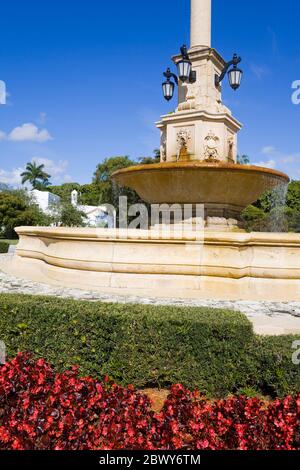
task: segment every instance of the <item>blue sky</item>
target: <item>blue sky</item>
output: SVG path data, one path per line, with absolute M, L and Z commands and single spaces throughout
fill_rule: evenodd
M 6 82 L 9 94 L 7 106 L 0 106 L 0 181 L 17 184 L 20 171 L 32 158 L 45 163 L 55 183 L 67 181 L 89 182 L 97 164 L 106 157 L 117 155 L 129 155 L 133 158 L 149 155 L 159 144 L 159 134 L 153 122 L 176 106 L 175 100 L 170 104 L 163 100 L 161 91 L 162 73 L 170 62 L 170 58 L 184 42 L 189 43 L 189 0 L 135 0 L 106 2 L 98 0 L 50 0 L 15 0 L 1 4 L 0 27 L 0 78 Z M 284 4 L 270 0 L 245 2 L 240 0 L 213 0 L 213 46 L 226 58 L 231 58 L 234 51 L 243 56 L 244 82 L 240 90 L 234 93 L 226 83 L 222 98 L 245 127 L 239 135 L 239 152 L 249 154 L 251 161 L 286 171 L 293 178 L 300 178 L 300 142 L 299 138 L 300 106 L 291 104 L 292 82 L 300 79 L 300 46 L 299 33 L 300 1 L 287 0 Z

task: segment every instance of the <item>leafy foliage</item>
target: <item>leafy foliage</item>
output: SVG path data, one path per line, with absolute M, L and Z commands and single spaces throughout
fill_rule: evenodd
M 249 165 L 250 163 L 250 157 L 248 155 L 244 155 L 245 154 L 241 155 L 238 155 L 237 158 L 237 163 L 241 165 Z
M 51 186 L 49 189 L 50 192 L 60 197 L 62 202 L 70 202 L 71 200 L 71 194 L 73 190 L 77 190 L 79 192 L 81 187 L 80 184 L 76 183 L 65 183 L 59 186 Z
M 132 166 L 134 166 L 136 163 L 127 156 L 118 156 L 116 157 L 108 158 L 98 165 L 94 175 L 94 182 L 97 183 L 105 182 L 109 182 L 111 175 L 118 170 Z
M 171 391 L 160 413 L 153 413 L 148 397 L 135 391 L 133 387 L 123 388 L 110 381 L 107 377 L 101 382 L 90 377 L 80 378 L 76 369 L 59 374 L 43 359 L 35 361 L 27 354 L 22 353 L 0 369 L 0 450 L 115 450 L 119 449 L 136 450 L 181 450 L 300 450 L 300 395 L 286 397 L 268 404 L 257 398 L 248 398 L 244 396 L 231 397 L 225 400 L 209 401 L 198 392 L 191 392 L 179 384 L 172 386 Z
M 287 206 L 291 209 L 299 212 L 300 210 L 300 181 L 292 181 L 289 186 L 287 194 L 286 202 Z
M 45 172 L 45 165 L 43 164 L 39 165 L 35 162 L 29 162 L 26 166 L 26 171 L 21 174 L 22 180 L 22 184 L 28 182 L 32 185 L 33 189 L 37 189 L 41 190 L 47 188 L 50 184 L 49 180 L 51 176 Z
M 28 351 L 51 362 L 59 370 L 78 363 L 81 374 L 107 374 L 123 386 L 132 383 L 135 387 L 157 386 L 162 387 L 179 382 L 192 389 L 197 388 L 211 396 L 225 396 L 247 387 L 272 396 L 279 396 L 300 391 L 300 369 L 291 362 L 291 347 L 294 336 L 267 338 L 255 336 L 251 324 L 244 315 L 234 312 L 204 308 L 190 308 L 158 307 L 142 305 L 125 305 L 86 302 L 62 299 L 25 296 L 0 295 L 0 340 L 5 342 L 10 357 L 14 357 L 19 351 Z
M 300 233 L 300 210 L 294 210 L 290 216 L 290 228 L 296 233 Z
M 291 231 L 299 233 L 300 229 L 299 223 L 300 201 L 300 181 L 292 181 L 288 187 L 286 192 L 284 187 L 280 187 L 273 191 L 266 191 L 255 204 L 245 209 L 242 215 L 247 231 L 254 231 L 277 232 L 286 232 Z
M 242 216 L 242 217 L 244 221 L 246 230 L 251 231 L 260 231 L 267 216 L 265 212 L 260 208 L 250 205 L 243 211 Z
M 93 183 L 98 186 L 101 193 L 101 198 L 103 201 L 103 203 L 108 203 L 112 205 L 117 209 L 119 204 L 119 197 L 126 196 L 129 204 L 134 204 L 141 200 L 138 195 L 132 189 L 123 187 L 122 188 L 117 185 L 115 185 L 111 179 L 112 174 L 118 170 L 132 166 L 138 164 L 127 156 L 121 156 L 119 157 L 115 157 L 104 160 L 104 162 L 98 165 L 95 173 Z
M 161 154 L 160 149 L 155 149 L 154 151 L 154 155 L 153 157 L 147 156 L 149 157 L 144 157 L 139 159 L 139 163 L 143 165 L 150 164 L 152 164 L 159 163 L 161 158 Z
M 48 226 L 50 222 L 50 218 L 42 212 L 34 202 L 30 198 L 26 192 L 21 190 L 4 191 L 0 193 L 0 226 L 2 231 L 2 235 L 6 238 L 17 238 L 17 235 L 13 229 L 18 226 L 26 226 L 31 225 L 40 226 L 44 225 Z
M 86 224 L 86 214 L 78 209 L 78 208 L 74 206 L 69 202 L 64 201 L 59 204 L 55 204 L 52 210 L 54 215 L 52 217 L 53 221 L 58 225 L 64 227 L 84 227 Z
M 0 253 L 4 254 L 7 253 L 8 253 L 9 247 L 10 246 L 9 243 L 5 242 L 0 240 Z
M 113 184 L 111 177 L 114 172 L 121 169 L 140 164 L 149 164 L 158 163 L 160 160 L 160 149 L 155 149 L 153 157 L 142 157 L 138 162 L 131 159 L 127 156 L 120 156 L 108 158 L 97 166 L 92 183 L 90 184 L 81 185 L 77 183 L 67 183 L 60 186 L 50 186 L 49 191 L 61 197 L 64 202 L 69 202 L 70 200 L 71 193 L 75 188 L 79 193 L 79 198 L 80 204 L 97 206 L 101 205 L 110 204 L 117 208 L 120 196 L 127 196 L 129 204 L 134 204 L 141 201 L 140 200 L 139 196 L 132 190 L 128 188 L 121 188 Z

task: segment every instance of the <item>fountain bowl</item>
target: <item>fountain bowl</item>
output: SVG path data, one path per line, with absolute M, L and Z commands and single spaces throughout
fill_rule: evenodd
M 221 163 L 209 163 L 198 161 L 185 161 L 181 162 L 162 163 L 129 167 L 115 172 L 112 177 L 114 182 L 123 187 L 128 187 L 135 190 L 144 201 L 151 204 L 204 204 L 208 215 L 234 217 L 241 213 L 244 208 L 257 201 L 266 190 L 270 190 L 280 185 L 287 185 L 290 178 L 285 174 L 275 170 L 256 166 Z

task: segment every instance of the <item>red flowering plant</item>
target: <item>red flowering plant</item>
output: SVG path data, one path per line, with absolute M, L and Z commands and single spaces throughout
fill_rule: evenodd
M 224 449 L 257 450 L 271 449 L 282 450 L 300 450 L 300 396 L 290 397 L 267 404 L 258 398 L 232 397 L 225 400 L 210 401 L 196 392 L 190 392 L 181 385 L 173 386 L 161 412 L 155 414 L 151 409 L 150 400 L 144 395 L 135 391 L 133 387 L 121 388 L 107 378 L 100 382 L 90 377 L 80 378 L 76 367 L 64 373 L 57 373 L 42 359 L 37 361 L 27 354 L 19 354 L 15 359 L 0 368 L 0 449 L 25 450 L 54 450 L 143 449 L 147 450 L 164 449 L 203 449 L 220 450 Z
M 197 392 L 190 392 L 180 385 L 175 385 L 172 389 L 169 397 L 160 416 L 160 420 L 162 424 L 162 444 L 164 448 L 173 449 L 184 447 L 189 449 L 210 450 L 300 450 L 300 395 L 293 397 L 289 396 L 281 400 L 277 400 L 269 404 L 258 398 L 247 398 L 246 396 L 232 397 L 225 400 L 209 401 Z
M 136 392 L 130 387 L 126 389 L 119 387 L 107 379 L 100 383 L 91 378 L 79 378 L 76 368 L 62 374 L 55 374 L 52 368 L 43 360 L 34 361 L 28 354 L 21 354 L 0 369 L 0 449 L 54 449 L 59 450 L 104 449 L 137 449 L 151 446 L 147 439 L 150 434 L 151 420 L 150 402 L 147 397 Z

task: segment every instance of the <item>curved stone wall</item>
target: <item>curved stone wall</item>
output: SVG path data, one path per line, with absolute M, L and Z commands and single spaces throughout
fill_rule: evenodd
M 265 300 L 300 301 L 300 236 L 296 234 L 205 232 L 202 237 L 196 237 L 194 232 L 185 233 L 183 237 L 160 235 L 152 231 L 130 230 L 45 228 L 33 227 L 22 227 L 17 230 L 20 238 L 15 257 L 9 268 L 11 273 L 37 281 L 50 283 L 58 285 L 125 294 L 162 297 L 224 299 L 237 300 Z

